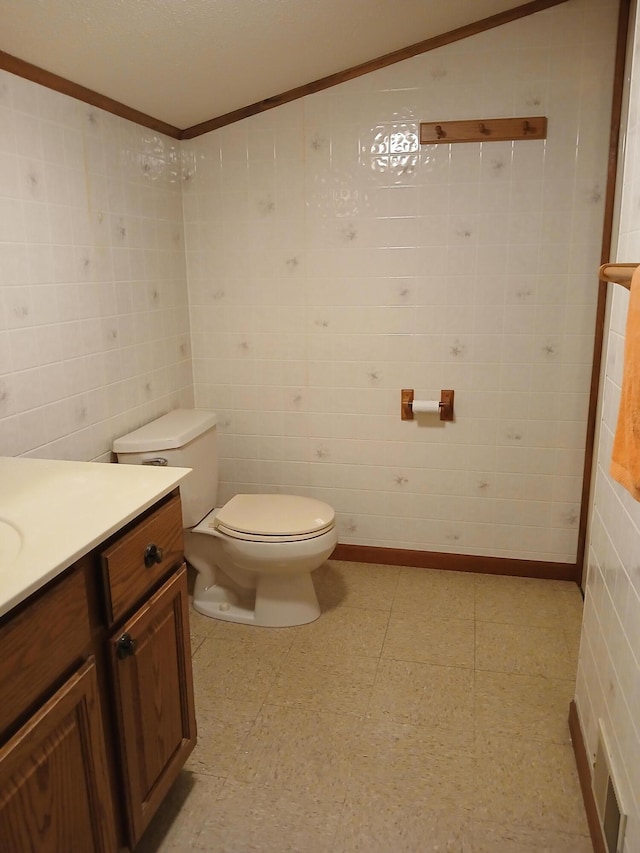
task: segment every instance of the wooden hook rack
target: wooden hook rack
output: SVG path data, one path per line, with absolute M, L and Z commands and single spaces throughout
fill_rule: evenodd
M 632 277 L 639 264 L 633 263 L 608 263 L 599 267 L 599 280 L 620 284 L 629 289 L 631 284 Z
M 475 142 L 540 139 L 545 139 L 547 135 L 547 118 L 543 116 L 483 119 L 456 121 L 424 122 L 420 123 L 420 144 Z

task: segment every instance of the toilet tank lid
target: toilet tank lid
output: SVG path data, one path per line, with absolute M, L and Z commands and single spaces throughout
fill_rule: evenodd
M 207 410 L 189 409 L 176 409 L 115 440 L 113 444 L 113 451 L 118 454 L 148 452 L 173 449 L 182 447 L 216 425 L 217 418 L 215 413 Z

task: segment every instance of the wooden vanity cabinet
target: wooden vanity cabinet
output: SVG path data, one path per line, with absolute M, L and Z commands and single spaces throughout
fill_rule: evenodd
M 116 848 L 116 838 L 98 695 L 95 662 L 91 657 L 27 722 L 0 751 L 0 846 L 7 853 L 26 853 L 32 851 L 51 853 L 71 853 L 79 850 L 112 853 Z
M 115 853 L 122 845 L 134 848 L 194 746 L 196 735 L 190 650 L 186 569 L 183 559 L 180 497 L 176 492 L 162 500 L 0 620 L 0 810 L 0 851 L 9 853 Z
M 186 568 L 184 564 L 109 640 L 110 661 L 114 688 L 118 738 L 124 781 L 129 838 L 134 845 L 139 839 L 195 745 L 196 731 L 188 624 L 188 598 Z
M 139 522 L 117 537 L 100 554 L 103 576 L 106 616 L 109 623 L 108 656 L 113 694 L 116 737 L 122 771 L 124 809 L 128 839 L 132 847 L 136 844 L 196 743 L 196 728 L 191 667 L 186 567 L 183 560 L 183 533 L 181 504 L 178 496 L 173 496 Z
M 111 853 L 116 849 L 115 820 L 106 752 L 91 624 L 88 563 L 83 561 L 0 620 L 0 733 L 0 849 L 5 853 L 70 853 L 81 850 Z

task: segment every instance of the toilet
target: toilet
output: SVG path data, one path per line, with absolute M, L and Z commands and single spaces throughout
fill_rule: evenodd
M 310 623 L 319 617 L 320 611 L 311 575 L 329 556 L 338 542 L 334 510 L 326 503 L 312 498 L 281 494 L 238 494 L 220 508 L 216 508 L 218 469 L 216 415 L 210 411 L 194 409 L 177 409 L 114 441 L 113 448 L 119 463 L 188 467 L 193 470 L 181 484 L 181 492 L 186 560 L 196 571 L 193 605 L 198 612 L 217 619 L 266 627 L 284 627 Z

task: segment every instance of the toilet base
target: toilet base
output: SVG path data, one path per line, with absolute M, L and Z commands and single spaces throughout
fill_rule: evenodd
M 204 589 L 200 588 L 197 582 L 192 605 L 196 611 L 206 616 L 221 620 L 266 627 L 288 627 L 307 624 L 316 620 L 320 615 L 320 609 L 310 572 L 303 572 L 291 575 L 266 574 L 258 577 L 254 603 L 253 597 L 242 598 L 233 591 L 217 584 Z

